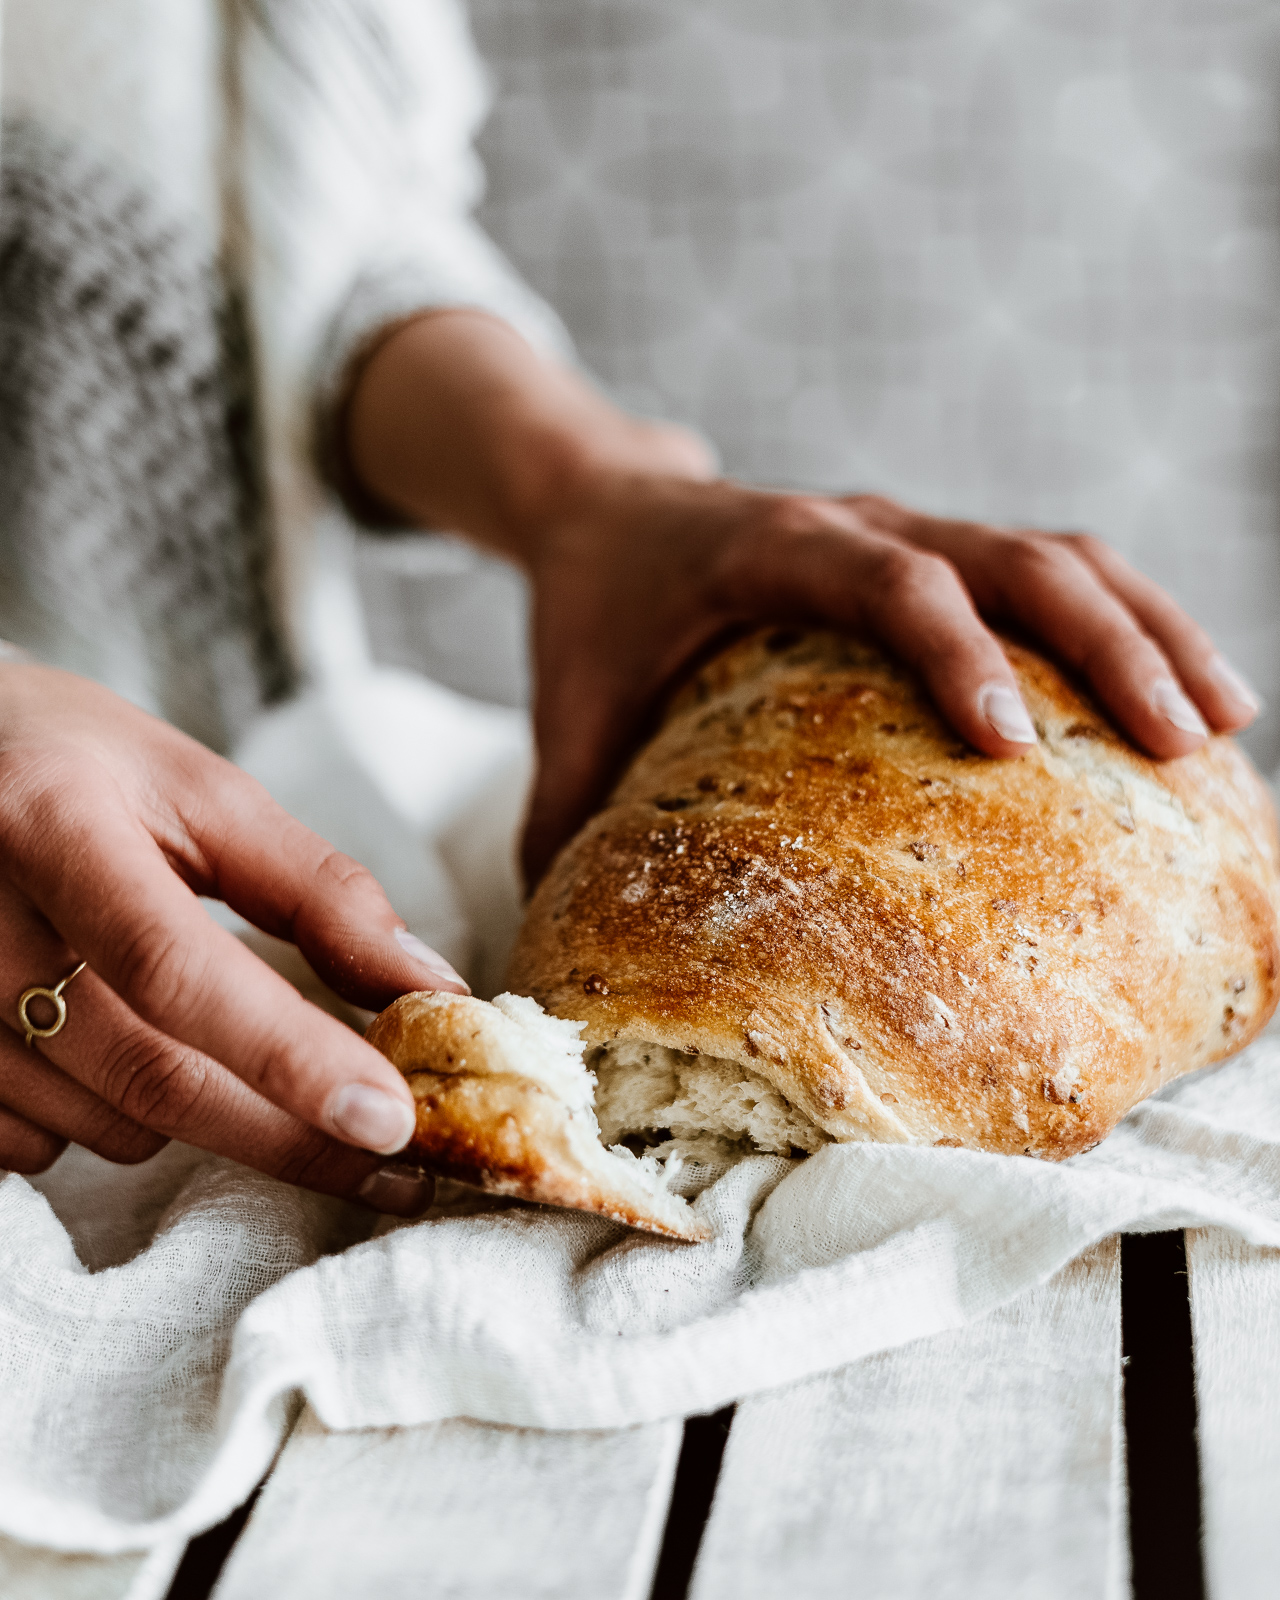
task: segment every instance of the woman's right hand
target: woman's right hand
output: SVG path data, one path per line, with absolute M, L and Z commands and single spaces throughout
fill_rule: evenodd
M 431 1201 L 431 1179 L 391 1160 L 413 1131 L 413 1099 L 402 1076 L 353 1032 L 312 1005 L 209 916 L 196 896 L 219 898 L 262 930 L 297 944 L 321 979 L 354 1004 L 378 1010 L 406 991 L 428 988 L 466 991 L 448 964 L 408 934 L 372 875 L 291 818 L 248 776 L 186 736 L 92 683 L 35 663 L 0 663 L 0 1167 L 29 1174 L 46 1168 L 71 1140 L 117 1162 L 141 1162 L 174 1137 L 316 1191 L 357 1198 L 383 1211 L 415 1215 Z M 88 967 L 65 992 L 68 1020 L 57 1035 L 26 1045 L 17 1005 L 29 986 L 52 987 L 83 959 Z

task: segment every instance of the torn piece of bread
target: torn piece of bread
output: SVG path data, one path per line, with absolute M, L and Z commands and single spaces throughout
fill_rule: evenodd
M 404 1155 L 418 1158 L 435 1172 L 498 1194 L 599 1213 L 638 1228 L 686 1241 L 705 1241 L 712 1232 L 684 1200 L 666 1189 L 669 1173 L 652 1157 L 637 1158 L 627 1147 L 604 1148 L 593 1107 L 594 1078 L 584 1064 L 580 1024 L 547 1016 L 534 1000 L 507 993 L 490 1002 L 453 994 L 422 992 L 402 996 L 375 1019 L 365 1037 L 405 1075 L 416 1101 L 416 1131 Z
M 603 808 L 560 853 L 531 901 L 507 981 L 557 1016 L 585 1020 L 606 1137 L 657 1152 L 811 1150 L 821 1139 L 944 1145 L 1062 1160 L 1097 1143 L 1135 1103 L 1173 1078 L 1235 1052 L 1261 1031 L 1280 997 L 1280 856 L 1271 801 L 1243 752 L 1224 736 L 1179 761 L 1157 762 L 1133 749 L 1076 683 L 1036 652 L 1005 642 L 1040 744 L 1017 760 L 992 760 L 967 747 L 942 720 L 918 677 L 869 640 L 818 631 L 766 629 L 736 643 L 691 679 Z

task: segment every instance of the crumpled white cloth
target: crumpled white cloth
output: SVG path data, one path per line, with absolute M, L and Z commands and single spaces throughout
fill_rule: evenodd
M 174 1146 L 143 1168 L 123 1173 L 85 1154 L 65 1158 L 39 1188 L 13 1175 L 0 1184 L 0 1530 L 29 1542 L 107 1552 L 165 1543 L 218 1521 L 251 1491 L 281 1442 L 298 1393 L 335 1429 L 407 1424 L 456 1415 L 551 1428 L 609 1427 L 704 1410 L 978 1317 L 1048 1277 L 1092 1243 L 1116 1231 L 1217 1224 L 1261 1245 L 1280 1246 L 1280 1038 L 1267 1037 L 1220 1071 L 1182 1082 L 1136 1110 L 1100 1148 L 1059 1166 L 960 1150 L 864 1145 L 828 1147 L 803 1163 L 759 1156 L 736 1167 L 696 1202 L 718 1227 L 714 1241 L 691 1247 L 648 1238 L 595 1217 L 477 1199 L 350 1244 L 367 1225 L 351 1208 L 300 1194 L 225 1162 Z
M 282 1440 L 301 1394 L 334 1429 L 408 1424 L 457 1415 L 546 1428 L 604 1428 L 704 1410 L 976 1318 L 1049 1277 L 1091 1244 L 1115 1232 L 1215 1224 L 1259 1245 L 1280 1246 L 1280 1034 L 1265 1037 L 1225 1067 L 1181 1081 L 1135 1110 L 1101 1147 L 1061 1165 L 949 1149 L 831 1145 L 802 1163 L 761 1155 L 731 1170 L 696 1201 L 717 1229 L 709 1244 L 690 1246 L 652 1239 L 598 1218 L 464 1195 L 417 1224 L 372 1225 L 368 1216 L 176 1145 L 139 1169 L 119 1169 L 75 1151 L 35 1183 L 11 1174 L 0 1181 L 0 1531 L 32 1544 L 105 1552 L 165 1546 L 220 1519 L 251 1492 Z

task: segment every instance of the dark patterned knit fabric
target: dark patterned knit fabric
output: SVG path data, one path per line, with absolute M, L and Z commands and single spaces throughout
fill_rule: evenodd
M 253 427 L 251 369 L 243 316 L 189 230 L 161 215 L 153 201 L 119 174 L 30 124 L 8 123 L 3 130 L 0 237 L 0 631 L 67 666 L 123 683 L 168 718 L 216 748 L 226 748 L 256 709 L 288 688 L 289 667 L 267 590 L 268 534 Z

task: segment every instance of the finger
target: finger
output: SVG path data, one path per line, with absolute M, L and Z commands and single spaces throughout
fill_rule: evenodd
M 540 671 L 536 709 L 540 767 L 524 835 L 523 858 L 528 883 L 535 882 L 560 845 L 589 814 L 672 671 L 732 626 L 764 618 L 816 621 L 867 628 L 922 674 L 941 711 L 963 737 L 985 753 L 1001 757 L 1021 755 L 1037 738 L 1006 656 L 979 617 L 951 565 L 890 535 L 870 531 L 854 511 L 828 500 L 758 494 L 748 504 L 754 518 L 725 546 L 710 586 L 709 616 L 702 628 L 674 629 L 681 647 L 657 666 L 616 635 L 593 640 L 578 628 L 548 631 L 539 651 Z
M 290 1183 L 355 1200 L 398 1216 L 417 1215 L 430 1204 L 434 1185 L 428 1174 L 360 1152 L 281 1111 L 212 1059 L 168 1037 L 138 1018 L 98 976 L 87 969 L 63 991 L 68 1015 L 62 1030 L 28 1048 L 16 1032 L 0 1025 L 0 1099 L 38 1124 L 117 1162 L 144 1160 L 170 1138 L 231 1158 Z M 28 980 L 12 977 L 17 950 L 47 984 L 75 966 L 74 954 L 28 909 L 7 895 L 0 904 L 7 938 L 0 950 L 4 1021 L 18 1021 L 17 1001 Z
M 222 900 L 262 930 L 297 945 L 321 979 L 350 1002 L 375 1012 L 406 992 L 428 988 L 469 994 L 468 985 L 440 954 L 409 933 L 372 873 L 305 827 L 273 801 L 262 786 L 229 763 L 202 751 L 195 782 L 187 771 L 174 772 L 173 791 L 178 794 L 182 829 L 171 845 L 195 877 L 199 892 Z
M 70 1073 L 83 1077 L 108 1103 L 117 1104 L 153 1132 L 234 1160 L 293 1185 L 360 1202 L 376 1210 L 400 1216 L 418 1216 L 432 1203 L 434 1179 L 411 1164 L 386 1161 L 327 1135 L 270 1103 L 224 1067 L 133 1017 L 105 983 L 87 984 L 85 995 L 77 997 L 76 1029 L 71 1023 L 54 1039 L 41 1042 L 42 1053 L 58 1055 Z M 105 1149 L 108 1159 L 121 1159 Z
M 1140 572 L 1104 542 L 1089 535 L 1071 534 L 1054 536 L 1097 573 L 1100 579 L 1122 600 L 1144 630 L 1157 642 L 1184 686 L 1211 726 L 1222 732 L 1246 727 L 1263 708 L 1261 698 L 1217 649 L 1209 635 L 1160 586 Z
M 622 716 L 611 717 L 608 700 L 598 682 L 587 682 L 577 673 L 556 679 L 554 690 L 540 703 L 535 721 L 538 731 L 538 762 L 521 836 L 521 868 L 526 889 L 533 889 L 562 845 L 585 822 L 604 798 L 608 775 L 616 765 L 616 751 Z
M 1198 710 L 1184 692 L 1171 661 L 1138 622 L 1129 607 L 1101 581 L 1096 572 L 1060 542 L 1036 536 L 1006 535 L 989 538 L 984 545 L 987 568 L 984 587 L 995 589 L 997 611 L 1026 625 L 1059 657 L 1086 677 L 1101 702 L 1138 744 L 1161 760 L 1186 755 L 1201 745 L 1210 732 Z
M 1174 758 L 1198 748 L 1210 730 L 1182 688 L 1174 664 L 1143 626 L 1131 608 L 1064 539 L 1032 533 L 1010 533 L 970 523 L 908 515 L 877 500 L 871 515 L 889 520 L 897 532 L 953 562 L 984 614 L 1016 620 L 1037 635 L 1055 654 L 1082 673 L 1115 719 L 1140 745 L 1159 758 Z
M 97 797 L 91 815 L 81 803 L 63 806 L 49 840 L 7 840 L 10 861 L 20 863 L 26 893 L 77 956 L 84 958 L 138 1016 L 163 1034 L 221 1063 L 279 1108 L 352 1145 L 386 1154 L 402 1149 L 414 1130 L 414 1101 L 401 1075 L 378 1053 L 340 1023 L 310 1005 L 231 934 L 213 923 L 190 891 L 176 877 L 150 837 L 134 819 Z M 67 858 L 77 862 L 74 875 L 63 870 Z
M 265 931 L 296 944 L 320 978 L 351 1003 L 376 1012 L 406 992 L 428 989 L 469 995 L 469 986 L 444 957 L 407 930 L 377 881 L 363 866 L 332 848 L 284 815 L 257 816 L 220 817 L 221 838 L 204 837 L 217 856 L 216 892 L 224 901 Z M 261 821 L 276 825 L 263 831 L 274 847 L 262 854 L 263 836 L 255 830 Z
M 40 1127 L 21 1115 L 0 1104 L 0 1172 L 8 1171 L 25 1175 L 34 1175 L 49 1169 L 66 1147 L 67 1141 Z
M 645 712 L 656 692 L 656 683 L 614 678 L 609 642 L 574 632 L 561 637 L 560 648 L 538 653 L 541 663 L 533 713 L 538 761 L 522 834 L 521 863 L 526 886 L 535 885 L 562 844 L 598 809 L 627 752 L 636 743 Z
M 23 1037 L 8 1027 L 0 1027 L 0 1098 L 9 1109 L 63 1141 L 74 1142 L 111 1161 L 124 1164 L 135 1164 L 151 1158 L 167 1141 L 166 1137 L 139 1125 L 26 1044 Z
M 744 629 L 690 602 L 683 617 L 673 618 L 660 639 L 642 622 L 636 639 L 620 640 L 617 626 L 606 632 L 612 611 L 607 605 L 599 608 L 600 627 L 592 628 L 593 607 L 573 599 L 569 625 L 565 626 L 562 606 L 547 607 L 561 616 L 548 618 L 539 605 L 534 615 L 535 651 L 538 670 L 534 702 L 534 725 L 538 763 L 522 830 L 521 863 L 526 888 L 536 884 L 559 849 L 602 804 L 634 749 L 652 732 L 657 714 L 672 689 L 696 667 Z
M 789 615 L 868 629 L 922 675 L 942 714 L 964 738 L 984 753 L 1001 757 L 1017 757 L 1036 742 L 1035 729 L 1021 699 L 1016 677 L 1000 645 L 978 615 L 965 584 L 949 560 L 868 527 L 857 512 L 835 502 L 787 498 L 766 518 L 763 534 L 744 541 L 733 556 L 740 569 L 737 603 L 756 615 Z

